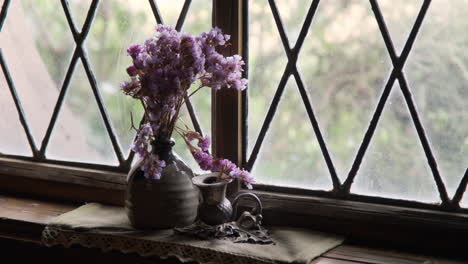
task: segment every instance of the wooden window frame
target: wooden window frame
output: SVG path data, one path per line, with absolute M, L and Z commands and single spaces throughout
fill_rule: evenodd
M 454 206 L 441 207 L 434 205 L 402 200 L 351 194 L 341 191 L 330 192 L 301 190 L 290 188 L 261 185 L 257 185 L 253 192 L 260 196 L 264 205 L 265 223 L 287 225 L 312 227 L 321 230 L 343 234 L 359 240 L 377 240 L 400 245 L 451 251 L 462 248 L 468 234 L 468 210 Z M 118 205 L 123 205 L 126 174 L 111 167 L 91 166 L 85 169 L 68 162 L 39 162 L 31 159 L 12 156 L 2 156 L 0 160 L 0 192 L 22 194 L 76 202 L 96 201 Z M 214 155 L 228 158 L 240 165 L 247 166 L 247 119 L 248 105 L 247 91 L 241 92 L 229 90 L 212 92 L 212 119 L 213 151 Z M 221 52 L 226 55 L 241 54 L 247 61 L 248 47 L 243 44 L 247 42 L 248 0 L 213 0 L 213 26 L 218 26 L 226 33 L 231 35 L 232 44 Z M 237 182 L 230 186 L 229 193 L 245 192 Z M 463 179 L 465 188 L 468 180 L 468 171 Z M 249 207 L 249 201 L 241 205 Z

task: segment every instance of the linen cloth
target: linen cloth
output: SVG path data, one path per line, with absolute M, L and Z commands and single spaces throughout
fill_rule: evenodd
M 212 263 L 221 264 L 279 263 L 299 263 L 304 264 L 309 263 L 313 259 L 342 243 L 343 237 L 299 228 L 283 227 L 267 227 L 276 244 L 270 245 L 235 243 L 225 240 L 201 240 L 197 238 L 175 233 L 171 230 L 137 230 L 132 228 L 126 215 L 124 208 L 93 203 L 89 203 L 74 210 L 54 218 L 46 227 L 43 233 L 42 240 L 46 246 L 61 245 L 67 247 L 74 245 L 79 245 L 92 248 L 99 248 L 104 251 L 116 250 L 125 253 L 137 253 L 142 256 L 176 257 L 183 262 L 194 261 L 204 264 Z

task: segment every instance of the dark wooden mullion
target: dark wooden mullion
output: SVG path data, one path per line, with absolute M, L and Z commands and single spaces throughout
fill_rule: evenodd
M 41 145 L 40 154 L 41 155 L 40 160 L 45 159 L 45 155 L 50 139 L 52 133 L 56 123 L 58 116 L 60 112 L 66 95 L 68 91 L 69 85 L 77 62 L 81 52 L 80 47 L 84 41 L 88 33 L 98 5 L 98 1 L 93 1 L 88 12 L 87 16 L 82 28 L 82 33 L 75 32 L 70 28 L 74 38 L 76 45 L 73 55 L 62 85 L 53 113 Z M 70 19 L 69 25 L 73 25 L 71 13 L 67 5 L 63 5 L 64 11 L 66 15 L 67 20 Z
M 19 118 L 20 122 L 23 127 L 29 144 L 34 158 L 38 158 L 39 154 L 39 150 L 38 150 L 33 137 L 29 128 L 22 105 L 19 99 L 14 83 L 12 79 L 4 58 L 3 53 L 1 48 L 0 51 L 0 64 L 8 86 L 16 108 Z
M 157 24 L 164 24 L 164 22 L 162 18 L 161 14 L 157 5 L 155 2 L 155 0 L 149 0 L 149 3 L 151 7 L 153 14 L 156 20 Z
M 244 143 L 242 141 L 246 139 L 242 133 L 244 129 L 242 124 L 243 110 L 242 92 L 234 89 L 222 89 L 218 90 L 212 90 L 212 133 L 213 137 L 212 150 L 215 157 L 228 159 L 237 165 L 242 166 L 244 162 L 242 147 Z M 240 0 L 213 0 L 213 26 L 219 28 L 226 34 L 231 35 L 230 44 L 223 47 L 218 47 L 216 50 L 225 56 L 231 56 L 235 54 L 244 54 L 244 41 L 242 38 L 244 34 L 242 31 L 245 20 L 242 16 L 246 12 L 242 11 L 244 1 Z M 228 187 L 228 196 L 237 193 L 240 188 L 239 181 L 236 181 Z
M 289 61 L 294 62 L 293 65 L 292 73 L 298 86 L 299 91 L 307 112 L 316 137 L 320 147 L 331 177 L 333 185 L 335 191 L 339 189 L 341 185 L 341 183 L 337 175 L 335 168 L 319 126 L 318 122 L 314 113 L 312 105 L 297 68 L 296 61 L 308 32 L 316 11 L 320 2 L 319 0 L 316 0 L 312 2 L 301 30 L 295 45 L 293 49 L 291 50 L 287 36 L 280 16 L 275 1 L 271 0 L 269 2 L 275 22 L 287 56 Z
M 5 0 L 2 6 L 0 13 L 0 32 L 1 32 L 8 13 L 8 11 L 9 5 L 11 1 L 9 0 Z
M 463 197 L 464 193 L 465 193 L 468 182 L 468 168 L 467 168 L 463 177 L 461 180 L 459 185 L 453 197 L 452 202 L 452 203 L 458 207 L 460 207 L 459 203 Z
M 426 136 L 425 130 L 420 121 L 416 107 L 412 99 L 412 96 L 405 77 L 402 71 L 399 71 L 397 77 L 406 102 L 422 145 L 433 174 L 434 179 L 444 206 L 446 204 L 450 202 L 448 196 L 444 183 L 437 168 L 437 164 Z M 375 0 L 371 0 L 371 4 L 378 24 L 387 47 L 388 52 L 391 58 L 392 63 L 395 67 L 398 62 L 398 58 L 392 42 L 383 17 L 378 4 Z M 412 47 L 407 45 L 401 55 L 407 57 Z M 410 37 L 416 38 L 417 31 L 412 31 Z M 416 23 L 421 23 L 424 16 L 418 16 L 419 22 L 417 19 Z M 427 9 L 429 6 L 429 0 L 427 3 Z
M 249 44 L 248 46 L 249 40 L 249 0 L 242 0 L 242 8 L 241 12 L 242 22 L 242 28 L 241 37 L 244 44 L 241 54 L 243 58 L 245 63 L 244 70 L 242 74 L 244 78 L 248 79 L 249 66 Z M 241 125 L 241 131 L 242 135 L 241 144 L 241 154 L 242 158 L 241 163 L 244 169 L 247 165 L 247 160 L 248 138 L 248 91 L 249 91 L 247 83 L 247 90 L 242 91 L 241 98 Z
M 353 182 L 356 176 L 370 142 L 376 129 L 377 125 L 395 81 L 401 72 L 408 57 L 409 53 L 418 33 L 430 3 L 430 1 L 425 1 L 422 6 L 419 12 L 413 27 L 405 44 L 401 55 L 395 63 L 393 63 L 393 69 L 387 81 L 384 89 L 378 103 L 362 142 L 359 148 L 353 164 L 343 185 L 341 192 L 345 195 L 349 193 Z M 373 8 L 374 13 L 380 28 L 386 28 L 381 13 L 374 12 L 380 9 Z M 385 42 L 391 39 L 388 34 L 388 30 L 384 30 L 380 32 L 388 36 L 383 38 Z M 386 43 L 387 48 L 394 45 L 390 43 Z M 389 50 L 390 55 L 390 49 Z

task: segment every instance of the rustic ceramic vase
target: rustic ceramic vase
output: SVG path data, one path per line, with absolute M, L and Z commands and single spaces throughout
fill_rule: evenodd
M 132 168 L 127 177 L 127 186 L 125 202 L 125 206 L 126 212 L 132 226 L 141 229 L 163 229 L 186 226 L 192 224 L 195 220 L 197 216 L 197 210 L 199 202 L 199 193 L 196 187 L 192 183 L 193 172 L 177 155 L 172 152 L 172 148 L 175 144 L 173 140 L 166 140 L 157 142 L 153 144 L 153 149 L 160 159 L 165 161 L 166 165 L 163 169 L 160 180 L 149 180 L 144 177 L 144 173 L 140 168 L 142 161 L 137 162 Z
M 210 173 L 197 176 L 192 179 L 194 185 L 198 187 L 202 195 L 202 203 L 199 205 L 198 214 L 199 219 L 206 224 L 211 225 L 219 225 L 230 221 L 233 213 L 233 208 L 230 201 L 226 197 L 226 190 L 227 186 L 232 180 L 228 182 L 215 182 L 219 173 Z

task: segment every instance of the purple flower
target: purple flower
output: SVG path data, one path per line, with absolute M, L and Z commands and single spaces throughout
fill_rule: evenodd
M 198 147 L 200 147 L 202 151 L 206 151 L 205 152 L 209 150 L 211 144 L 211 140 L 209 136 L 206 136 L 201 139 L 200 139 L 198 143 Z
M 133 78 L 132 76 L 131 81 L 121 83 L 120 86 L 120 87 L 124 93 L 125 94 L 133 96 L 137 96 L 141 88 L 140 84 L 134 76 Z
M 182 77 L 193 83 L 196 79 L 197 75 L 202 73 L 204 70 L 205 57 L 203 55 L 202 50 L 200 46 L 197 42 L 195 37 L 190 35 L 186 34 L 181 37 L 180 54 L 182 66 L 185 70 L 183 71 L 184 75 Z
M 139 128 L 137 137 L 131 149 L 144 159 L 143 169 L 147 178 L 158 179 L 165 161 L 160 161 L 158 157 L 151 154 L 150 143 L 156 138 L 170 138 L 178 118 L 179 110 L 195 81 L 200 80 L 201 87 L 209 87 L 213 89 L 230 88 L 228 89 L 244 90 L 247 85 L 247 80 L 242 78 L 242 74 L 244 63 L 241 57 L 237 55 L 225 57 L 216 51 L 216 47 L 227 45 L 230 36 L 223 33 L 218 27 L 197 36 L 179 32 L 170 26 L 164 25 L 156 25 L 155 34 L 142 44 L 132 44 L 127 50 L 128 55 L 132 58 L 132 64 L 126 70 L 131 79 L 121 84 L 122 92 L 143 102 L 146 123 Z M 227 174 L 237 168 L 235 164 L 226 159 L 214 159 L 208 152 L 211 142 L 210 137 L 203 137 L 195 132 L 184 131 L 183 135 L 195 159 L 203 170 L 221 171 Z M 191 144 L 194 139 L 198 139 L 197 148 Z
M 211 170 L 213 166 L 213 159 L 211 155 L 202 151 L 193 151 L 192 154 L 194 158 L 199 165 L 202 170 Z
M 139 44 L 132 44 L 127 50 L 128 55 L 129 55 L 134 59 L 145 49 Z
M 233 170 L 237 168 L 237 166 L 229 160 L 227 159 L 218 159 L 213 162 L 212 171 L 217 171 L 224 172 L 228 174 Z
M 245 184 L 248 189 L 253 189 L 252 184 L 256 183 L 255 182 L 254 178 L 251 175 L 247 170 L 237 168 L 233 170 L 228 174 L 233 178 L 236 178 L 240 180 Z
M 163 169 L 166 165 L 165 161 L 164 160 L 160 160 L 158 155 L 150 154 L 144 159 L 144 160 L 141 166 L 141 168 L 144 172 L 144 177 L 151 180 L 158 180 L 161 178 L 161 174 Z
M 147 53 L 143 52 L 141 53 L 139 53 L 133 60 L 134 66 L 138 69 L 144 70 L 147 65 L 147 59 L 149 58 Z
M 239 90 L 243 90 L 246 88 L 247 80 L 242 78 L 242 66 L 245 64 L 239 55 L 235 55 L 230 57 L 224 57 L 217 53 L 212 53 L 206 60 L 205 66 L 207 74 L 201 78 L 202 84 L 205 86 L 210 87 L 217 90 L 223 87 L 229 88 L 233 88 Z
M 226 44 L 226 43 L 230 38 L 230 36 L 226 34 L 222 34 L 222 32 L 219 28 L 215 27 L 210 31 L 205 33 L 205 32 L 200 34 L 199 39 L 202 44 L 202 47 L 205 53 L 206 54 L 210 54 L 208 53 L 214 52 L 216 46 L 221 46 Z
M 151 137 L 153 133 L 153 130 L 149 123 L 144 123 L 141 127 L 133 144 L 131 149 L 136 153 L 140 156 L 138 157 L 144 158 L 146 155 L 148 151 L 149 142 Z
M 138 71 L 136 67 L 134 65 L 130 65 L 132 66 L 127 67 L 126 72 L 127 70 L 128 75 L 132 77 L 137 75 Z

